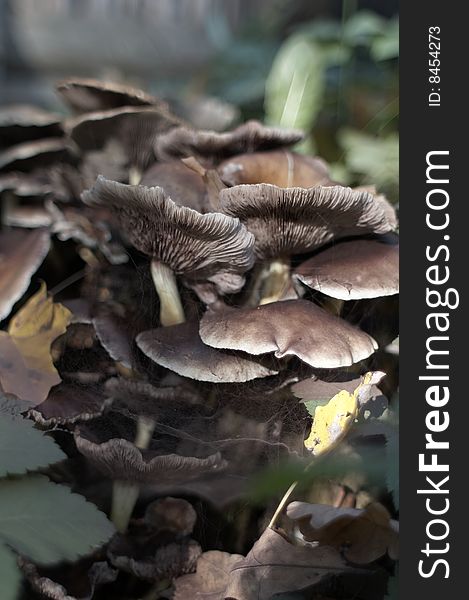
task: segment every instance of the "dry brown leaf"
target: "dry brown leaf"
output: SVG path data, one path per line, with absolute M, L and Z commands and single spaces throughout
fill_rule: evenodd
M 378 559 L 387 552 L 391 558 L 398 559 L 398 523 L 390 518 L 388 511 L 380 503 L 372 503 L 366 509 L 338 508 L 332 506 L 299 502 L 292 502 L 287 509 L 287 516 L 297 522 L 301 532 L 307 541 L 317 542 L 321 545 L 344 549 L 344 556 L 351 562 L 358 564 L 368 564 Z
M 347 566 L 336 549 L 328 547 L 295 546 L 275 531 L 267 528 L 246 557 L 214 551 L 204 553 L 198 560 L 196 573 L 179 578 L 176 582 L 175 600 L 185 600 L 189 598 L 196 600 L 245 600 L 253 598 L 257 600 L 270 600 L 274 595 L 307 589 L 317 584 L 326 577 L 336 574 L 357 571 L 351 567 Z
M 0 382 L 4 392 L 13 394 L 35 406 L 46 399 L 51 388 L 62 381 L 53 363 L 50 350 L 52 342 L 58 337 L 64 333 L 71 320 L 72 315 L 69 310 L 60 304 L 54 302 L 47 294 L 46 285 L 42 284 L 39 291 L 20 309 L 12 319 L 7 332 L 0 332 Z

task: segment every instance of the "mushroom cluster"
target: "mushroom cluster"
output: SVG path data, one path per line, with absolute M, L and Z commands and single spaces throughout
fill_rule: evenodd
M 113 484 L 112 515 L 121 532 L 125 530 L 138 497 L 149 489 L 175 490 L 221 498 L 217 480 L 229 497 L 240 497 L 246 477 L 272 457 L 301 455 L 307 427 L 306 411 L 293 396 L 290 384 L 306 378 L 333 381 L 338 377 L 352 379 L 369 370 L 383 339 L 370 311 L 398 292 L 398 261 L 397 222 L 393 207 L 374 189 L 353 189 L 334 182 L 323 159 L 298 154 L 291 148 L 304 137 L 300 131 L 276 129 L 251 120 L 228 132 L 199 131 L 178 117 L 162 100 L 123 85 L 76 79 L 59 82 L 56 90 L 74 114 L 64 119 L 26 106 L 1 109 L 0 185 L 3 229 L 0 233 L 0 317 L 6 319 L 47 255 L 59 266 L 58 297 L 73 312 L 73 321 L 55 349 L 55 363 L 62 379 L 41 405 L 31 408 L 29 415 L 42 425 L 59 423 L 73 432 L 77 451 Z M 73 250 L 79 276 L 60 268 L 62 257 Z M 386 305 L 393 313 L 388 335 L 394 337 L 394 305 Z M 87 367 L 74 367 L 81 359 Z

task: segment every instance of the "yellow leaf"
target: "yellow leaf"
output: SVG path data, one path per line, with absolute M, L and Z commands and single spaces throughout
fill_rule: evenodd
M 325 405 L 316 407 L 313 423 L 309 437 L 305 440 L 304 445 L 313 455 L 318 456 L 335 448 L 346 435 L 357 416 L 361 405 L 366 401 L 372 385 L 376 384 L 385 375 L 380 372 L 368 372 L 363 376 L 362 380 L 355 390 L 351 393 L 345 390 L 339 392 Z
M 46 285 L 42 284 L 40 289 L 22 308 L 12 319 L 7 332 L 0 332 L 0 382 L 4 392 L 13 394 L 35 405 L 45 400 L 51 387 L 58 384 L 61 380 L 52 361 L 50 350 L 52 342 L 65 332 L 72 316 L 69 310 L 60 304 L 54 302 L 47 294 Z

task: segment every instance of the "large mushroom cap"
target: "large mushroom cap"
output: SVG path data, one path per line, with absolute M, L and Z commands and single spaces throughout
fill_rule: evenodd
M 0 147 L 16 144 L 35 139 L 60 136 L 62 132 L 59 116 L 36 107 L 27 105 L 0 106 Z
M 33 231 L 13 230 L 0 231 L 0 321 L 8 316 L 15 303 L 19 300 L 30 284 L 31 277 L 42 263 L 50 248 L 50 235 L 48 230 L 40 229 Z
M 89 78 L 70 78 L 57 82 L 56 89 L 59 94 L 74 111 L 81 113 L 103 110 L 125 106 L 163 105 L 161 101 L 140 89 L 128 85 L 112 82 L 105 82 Z
M 267 127 L 255 120 L 251 120 L 231 131 L 222 133 L 214 131 L 200 131 L 184 127 L 177 128 L 159 137 L 156 142 L 155 152 L 158 157 L 187 157 L 193 155 L 211 157 L 224 157 L 247 152 L 252 152 L 258 150 L 266 150 L 278 147 L 292 145 L 303 139 L 304 133 L 298 130 Z
M 167 196 L 162 188 L 125 185 L 98 177 L 94 187 L 82 195 L 84 202 L 91 205 L 101 205 L 110 206 L 115 212 L 123 229 L 131 242 L 136 248 L 170 267 L 177 275 L 184 275 L 189 281 L 210 281 L 215 284 L 220 293 L 231 293 L 239 290 L 244 283 L 243 273 L 252 267 L 254 260 L 253 252 L 254 238 L 238 220 L 220 213 L 201 214 L 187 207 L 179 207 Z
M 399 290 L 399 250 L 397 244 L 389 244 L 374 240 L 352 240 L 336 244 L 314 256 L 300 265 L 295 271 L 293 278 L 311 288 L 319 291 L 329 296 L 343 300 L 352 300 L 385 296 L 396 294 Z
M 277 374 L 277 372 L 247 358 L 232 353 L 222 352 L 204 344 L 199 337 L 197 323 L 187 322 L 177 325 L 160 328 L 140 333 L 136 339 L 137 344 L 144 354 L 156 363 L 181 375 L 188 378 L 215 383 L 228 383 L 249 381 L 253 379 Z
M 282 149 L 265 152 L 256 152 L 234 156 L 219 164 L 218 171 L 222 180 L 229 185 L 268 183 L 281 187 L 300 187 L 307 188 L 319 185 L 333 185 L 326 163 L 320 158 L 301 155 L 287 150 Z
M 306 300 L 293 300 L 272 303 L 253 308 L 229 309 L 214 312 L 207 311 L 201 321 L 199 330 L 202 341 L 215 348 L 243 351 L 255 355 L 273 352 L 278 359 L 290 355 L 295 355 L 310 366 L 317 368 L 335 368 L 349 366 L 370 356 L 377 348 L 377 344 L 371 336 Z
M 221 190 L 220 194 L 221 208 L 227 214 L 240 219 L 256 237 L 256 252 L 260 259 L 309 252 L 333 239 L 374 233 L 379 234 L 388 232 L 394 228 L 381 204 L 375 201 L 373 195 L 365 191 L 355 191 L 349 188 L 340 186 L 303 188 L 282 188 L 267 184 L 241 185 Z

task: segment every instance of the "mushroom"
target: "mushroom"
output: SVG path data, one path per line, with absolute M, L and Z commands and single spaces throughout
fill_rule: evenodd
M 185 206 L 194 209 L 201 213 L 210 212 L 211 208 L 207 195 L 207 191 L 205 183 L 201 175 L 197 173 L 180 160 L 173 160 L 166 162 L 158 162 L 151 166 L 143 175 L 140 184 L 149 187 L 159 187 L 163 188 L 170 198 L 179 206 Z
M 51 137 L 59 137 L 62 133 L 62 129 L 60 123 L 60 116 L 43 110 L 37 107 L 19 104 L 21 105 L 4 106 L 0 107 L 0 146 L 7 146 L 42 138 Z
M 216 157 L 220 158 L 233 155 L 260 150 L 268 150 L 273 148 L 292 145 L 302 140 L 304 136 L 303 132 L 298 130 L 267 127 L 255 120 L 251 120 L 231 131 L 221 133 L 214 131 L 207 131 L 191 129 L 187 127 L 178 127 L 158 137 L 155 143 L 155 153 L 158 158 L 181 157 L 195 156 L 210 159 Z
M 38 229 L 33 231 L 13 230 L 0 231 L 0 321 L 7 317 L 15 304 L 22 296 L 29 286 L 31 278 L 42 263 L 50 248 L 50 236 L 47 229 Z
M 274 375 L 278 372 L 251 359 L 237 354 L 222 352 L 204 344 L 198 335 L 198 324 L 194 322 L 187 322 L 182 324 L 141 332 L 136 339 L 136 343 L 145 355 L 158 364 L 188 378 L 215 383 L 245 382 L 256 378 Z
M 118 108 L 93 112 L 68 119 L 65 123 L 65 129 L 72 139 L 81 149 L 86 151 L 102 149 L 110 140 L 116 141 L 124 150 L 128 158 L 129 178 L 131 183 L 138 183 L 141 177 L 141 173 L 154 159 L 154 152 L 152 146 L 157 135 L 180 124 L 180 120 L 163 107 L 145 106 L 141 107 L 125 106 Z
M 56 85 L 56 90 L 61 97 L 75 112 L 80 113 L 90 112 L 116 108 L 124 106 L 167 106 L 162 101 L 140 89 L 124 84 L 112 82 L 105 82 L 89 78 L 70 78 L 59 81 Z
M 39 167 L 48 167 L 57 162 L 62 161 L 73 161 L 75 158 L 69 143 L 61 138 L 47 138 L 18 144 L 0 152 L 0 171 L 21 171 L 27 172 Z
M 239 218 L 254 235 L 256 240 L 255 251 L 258 259 L 263 262 L 264 268 L 258 280 L 264 288 L 260 296 L 260 304 L 280 299 L 289 282 L 290 265 L 289 256 L 313 251 L 334 239 L 371 234 L 382 234 L 391 231 L 394 225 L 381 202 L 376 201 L 371 193 L 364 191 L 357 191 L 341 186 L 318 186 L 310 188 L 282 188 L 268 184 L 241 185 L 221 190 L 220 195 L 221 210 L 228 215 Z
M 334 184 L 330 177 L 327 165 L 322 159 L 298 154 L 287 150 L 282 149 L 265 152 L 255 152 L 234 156 L 222 162 L 218 167 L 218 171 L 222 180 L 229 185 L 269 183 L 281 187 L 299 187 L 308 188 L 318 185 L 329 186 Z
M 182 323 L 185 319 L 174 275 L 182 275 L 187 283 L 206 281 L 213 283 L 221 294 L 238 292 L 244 284 L 244 273 L 252 266 L 254 259 L 253 252 L 254 238 L 238 220 L 220 213 L 201 214 L 189 208 L 179 207 L 167 196 L 162 188 L 125 185 L 98 177 L 93 188 L 83 193 L 82 197 L 85 204 L 110 206 L 115 212 L 121 226 L 134 246 L 152 258 L 151 271 L 154 283 L 160 299 L 160 320 L 163 326 Z
M 337 243 L 313 256 L 295 269 L 293 277 L 295 282 L 299 282 L 326 295 L 342 300 L 354 300 L 366 298 L 373 298 L 397 294 L 399 290 L 399 248 L 397 244 L 389 243 L 379 240 L 352 240 Z
M 152 434 L 153 429 L 145 431 L 141 430 L 134 443 L 122 438 L 112 438 L 105 442 L 101 443 L 94 439 L 88 439 L 76 428 L 74 436 L 78 451 L 91 461 L 101 472 L 113 481 L 113 494 L 112 519 L 118 530 L 122 532 L 126 530 L 132 511 L 139 494 L 140 484 L 146 484 L 158 482 L 171 482 L 194 479 L 203 474 L 224 469 L 227 465 L 218 452 L 203 458 L 173 454 L 159 455 L 154 451 L 146 449 L 148 445 L 148 440 L 144 438 Z
M 372 337 L 307 300 L 293 300 L 266 304 L 256 308 L 226 309 L 222 311 L 207 311 L 200 322 L 200 338 L 204 343 L 215 348 L 242 351 L 254 355 L 274 353 L 275 357 L 280 359 L 290 355 L 295 355 L 302 361 L 315 368 L 329 369 L 349 366 L 370 356 L 377 348 L 377 344 Z

